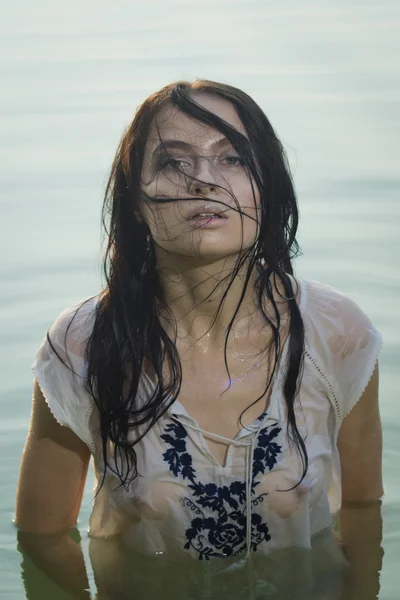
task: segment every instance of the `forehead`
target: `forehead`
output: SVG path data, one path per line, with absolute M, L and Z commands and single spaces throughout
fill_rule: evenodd
M 159 143 L 161 138 L 166 139 L 182 140 L 194 146 L 205 148 L 216 140 L 221 138 L 221 132 L 208 125 L 195 120 L 188 115 L 182 112 L 176 107 L 169 105 L 165 105 L 157 114 L 155 119 L 151 125 L 146 145 L 146 151 L 151 152 Z M 191 96 L 196 102 L 228 123 L 247 137 L 245 129 L 233 105 L 227 100 L 202 92 L 192 91 Z

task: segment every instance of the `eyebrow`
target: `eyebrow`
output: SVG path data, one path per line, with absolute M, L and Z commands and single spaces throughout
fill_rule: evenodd
M 182 140 L 167 139 L 161 141 L 156 147 L 153 151 L 153 154 L 157 154 L 162 153 L 165 149 L 172 148 L 182 149 L 186 150 L 196 148 L 189 143 Z M 216 141 L 211 146 L 214 150 L 218 149 L 226 145 L 232 146 L 231 142 L 225 137 L 223 137 Z

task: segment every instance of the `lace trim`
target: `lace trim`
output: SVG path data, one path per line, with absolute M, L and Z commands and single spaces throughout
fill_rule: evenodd
M 327 385 L 332 400 L 336 410 L 338 416 L 340 421 L 341 421 L 343 417 L 340 405 L 331 382 L 328 379 L 311 354 L 307 351 L 305 351 L 305 354 L 308 358 L 314 367 L 323 379 Z

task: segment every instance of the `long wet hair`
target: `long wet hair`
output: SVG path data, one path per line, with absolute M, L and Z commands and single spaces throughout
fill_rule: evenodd
M 138 475 L 135 447 L 178 397 L 182 381 L 181 363 L 175 344 L 161 324 L 158 308 L 164 304 L 157 269 L 155 245 L 148 226 L 139 213 L 140 201 L 156 204 L 157 199 L 145 195 L 141 188 L 141 176 L 145 147 L 150 128 L 162 107 L 170 105 L 192 118 L 221 132 L 237 151 L 249 176 L 253 178 L 260 194 L 260 214 L 256 239 L 252 247 L 241 254 L 228 279 L 228 285 L 222 303 L 237 272 L 246 268 L 242 294 L 234 316 L 226 332 L 225 347 L 225 366 L 227 342 L 232 325 L 242 301 L 252 273 L 256 273 L 256 291 L 258 307 L 272 331 L 275 360 L 272 372 L 267 375 L 264 394 L 253 401 L 250 406 L 262 398 L 270 386 L 281 353 L 280 314 L 275 301 L 272 286 L 278 276 L 283 285 L 288 303 L 290 323 L 288 358 L 283 391 L 287 410 L 287 431 L 289 438 L 299 449 L 303 470 L 301 481 L 307 472 L 308 460 L 305 445 L 296 424 L 294 407 L 302 376 L 304 351 L 304 327 L 289 274 L 293 275 L 292 260 L 301 253 L 296 240 L 298 212 L 295 192 L 285 151 L 265 114 L 252 98 L 242 91 L 232 86 L 205 80 L 198 80 L 193 83 L 182 81 L 168 85 L 146 99 L 123 135 L 117 150 L 106 189 L 101 218 L 108 238 L 103 265 L 106 284 L 97 301 L 94 327 L 86 346 L 85 355 L 88 365 L 85 386 L 98 408 L 104 465 L 116 474 L 123 486 L 128 486 Z M 191 94 L 191 90 L 204 92 L 229 101 L 234 107 L 247 133 L 247 137 L 213 113 L 196 103 Z M 144 402 L 138 400 L 138 388 L 145 360 L 150 363 L 156 379 L 155 392 Z M 265 309 L 266 296 L 272 304 L 276 317 L 271 319 Z M 169 373 L 165 378 L 165 364 Z

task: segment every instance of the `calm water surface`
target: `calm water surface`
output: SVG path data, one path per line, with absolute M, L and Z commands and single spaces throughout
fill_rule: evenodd
M 1 470 L 0 523 L 0 595 L 6 599 L 25 599 L 28 579 L 33 576 L 40 593 L 30 591 L 30 598 L 64 598 L 27 562 L 23 578 L 12 519 L 19 462 L 29 420 L 32 379 L 30 368 L 37 348 L 48 326 L 65 307 L 100 290 L 100 209 L 106 177 L 118 139 L 139 103 L 152 92 L 172 80 L 200 77 L 219 80 L 241 87 L 257 100 L 271 120 L 285 146 L 294 175 L 300 205 L 299 241 L 304 254 L 294 262 L 298 275 L 330 284 L 354 297 L 384 335 L 384 345 L 381 356 L 381 407 L 384 431 L 384 563 L 381 579 L 380 600 L 397 600 L 400 596 L 399 557 L 400 547 L 400 429 L 399 310 L 400 277 L 398 244 L 400 216 L 399 138 L 400 94 L 400 12 L 397 0 L 355 2 L 342 0 L 273 3 L 262 0 L 224 0 L 193 2 L 174 0 L 57 2 L 11 0 L 2 4 L 0 47 L 1 98 L 0 193 L 2 259 L 0 267 L 1 336 L 0 435 Z M 86 534 L 90 508 L 92 477 L 89 477 L 79 523 L 91 586 L 95 590 Z M 263 587 L 256 597 L 268 597 L 268 589 Z

